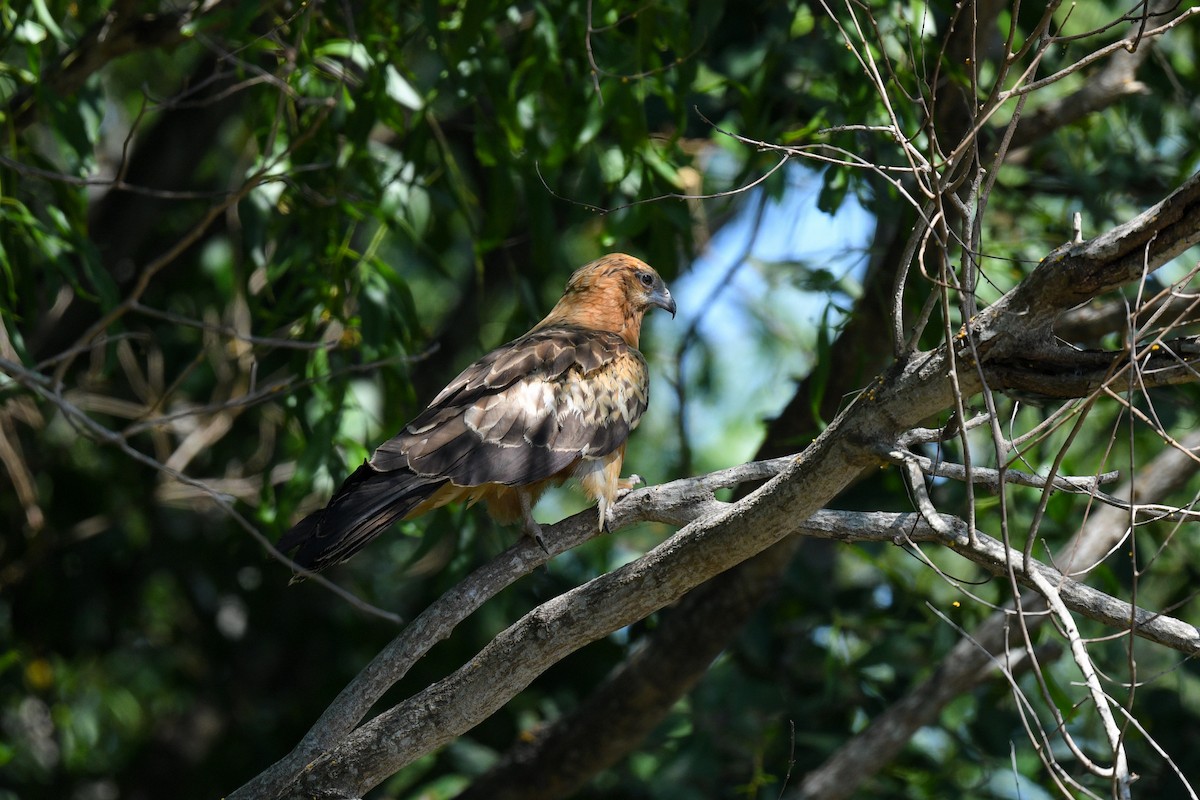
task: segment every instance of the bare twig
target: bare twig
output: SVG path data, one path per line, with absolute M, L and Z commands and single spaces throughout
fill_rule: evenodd
M 1065 635 L 1076 663 L 1083 675 L 1113 752 L 1114 762 L 1112 767 L 1104 768 L 1090 761 L 1076 744 L 1060 718 L 1060 733 L 1078 758 L 1092 773 L 1112 780 L 1115 796 L 1121 800 L 1127 800 L 1131 797 L 1130 786 L 1132 781 L 1121 733 L 1117 726 L 1089 655 L 1071 613 L 1064 604 L 1056 586 L 1052 584 L 1039 572 L 1033 571 L 1030 575 L 1033 586 L 1049 605 Z M 1053 698 L 1047 698 L 1049 707 L 1057 711 Z
M 927 475 L 963 481 L 967 480 L 998 490 L 1001 485 L 999 471 L 991 468 L 974 467 L 969 471 L 962 465 L 944 461 L 936 461 L 906 450 L 882 449 L 880 454 L 895 464 L 913 464 Z M 1113 471 L 1094 476 L 1055 476 L 1048 478 L 1006 468 L 1003 482 L 1038 488 L 1047 488 L 1074 493 L 1089 494 L 1097 493 L 1100 485 L 1118 480 L 1120 476 L 1119 472 Z M 1113 501 L 1120 506 L 1120 501 Z

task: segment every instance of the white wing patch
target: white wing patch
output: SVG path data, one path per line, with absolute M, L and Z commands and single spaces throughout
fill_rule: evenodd
M 554 399 L 553 386 L 539 377 L 530 377 L 517 382 L 505 390 L 465 409 L 463 416 L 463 423 L 484 441 L 513 445 L 518 444 L 517 437 L 513 436 L 514 431 L 527 431 L 535 429 L 554 409 Z M 528 444 L 528 436 L 522 435 L 519 439 Z

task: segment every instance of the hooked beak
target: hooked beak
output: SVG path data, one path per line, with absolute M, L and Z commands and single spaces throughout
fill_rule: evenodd
M 676 312 L 676 304 L 669 290 L 664 285 L 649 296 L 649 303 L 665 310 L 669 312 L 674 319 Z

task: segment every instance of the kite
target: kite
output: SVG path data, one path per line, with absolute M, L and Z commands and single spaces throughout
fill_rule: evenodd
M 609 254 L 575 271 L 553 310 L 528 333 L 488 353 L 468 367 L 398 434 L 381 445 L 339 488 L 326 507 L 307 516 L 288 531 L 276 545 L 282 553 L 296 548 L 294 563 L 313 572 L 345 560 L 398 520 L 410 519 L 452 502 L 485 502 L 490 516 L 501 524 L 521 523 L 523 531 L 545 549 L 540 528 L 530 512 L 545 490 L 575 478 L 587 496 L 598 502 L 599 528 L 606 531 L 617 494 L 637 481 L 619 479 L 627 440 L 647 406 L 649 391 L 646 361 L 638 349 L 643 314 L 654 306 L 675 314 L 676 304 L 661 277 L 643 261 L 625 254 Z

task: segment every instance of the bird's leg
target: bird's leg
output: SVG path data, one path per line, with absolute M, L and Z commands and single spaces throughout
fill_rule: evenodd
M 549 556 L 549 551 L 542 536 L 540 526 L 532 516 L 532 498 L 529 492 L 517 491 L 522 515 L 522 526 L 523 532 L 534 540 L 545 553 Z
M 611 533 L 612 504 L 608 500 L 605 495 L 601 494 L 598 499 L 599 533 L 604 534 Z
M 598 502 L 600 529 L 600 533 L 611 533 L 611 525 L 615 501 L 619 500 L 639 485 L 645 481 L 637 474 L 633 474 L 626 478 L 615 481 L 615 486 L 611 500 L 604 494 L 599 495 Z

